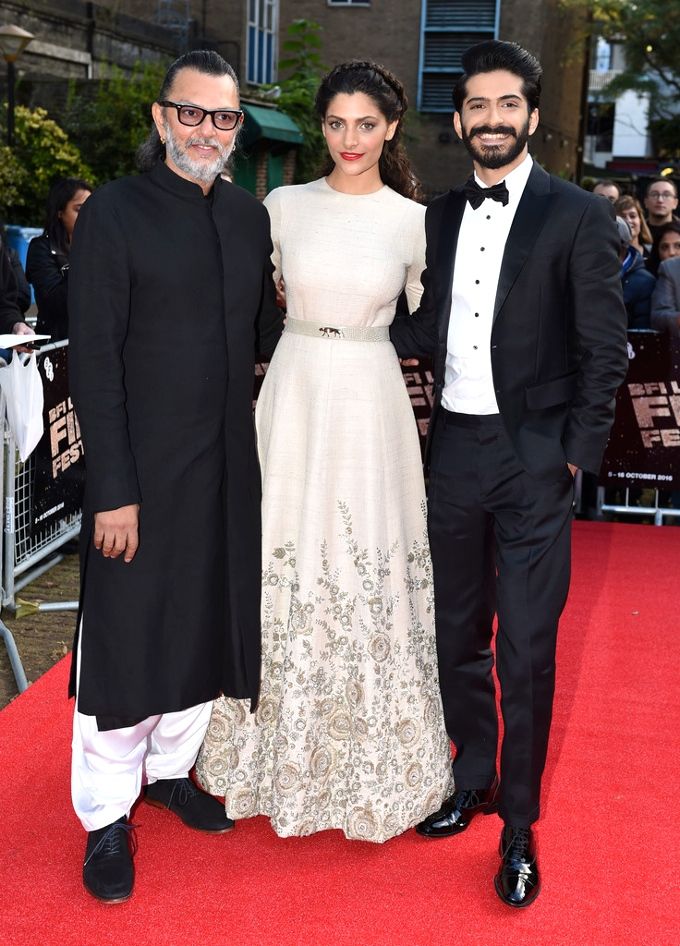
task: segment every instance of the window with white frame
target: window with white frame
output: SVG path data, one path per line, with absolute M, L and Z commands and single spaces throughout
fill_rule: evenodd
M 422 6 L 418 98 L 418 109 L 424 112 L 450 112 L 452 108 L 452 90 L 456 77 L 462 73 L 461 56 L 468 47 L 478 42 L 497 37 L 500 12 L 500 0 L 421 0 Z
M 267 84 L 275 81 L 277 60 L 276 51 L 276 43 L 278 27 L 278 12 L 279 0 L 248 0 L 248 20 L 246 66 L 246 80 L 252 84 Z

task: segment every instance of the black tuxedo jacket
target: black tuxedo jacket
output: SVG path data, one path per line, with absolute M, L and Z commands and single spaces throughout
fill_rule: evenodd
M 627 373 L 626 314 L 622 299 L 618 254 L 619 242 L 610 203 L 548 173 L 534 164 L 514 219 L 505 248 L 495 302 L 490 344 L 494 387 L 501 416 L 521 463 L 530 474 L 544 479 L 561 475 L 567 462 L 591 471 L 598 471 L 613 418 L 615 393 Z M 396 317 L 390 334 L 399 356 L 434 355 L 435 401 L 430 427 L 432 431 L 443 391 L 454 265 L 459 230 L 466 201 L 461 187 L 437 199 L 428 208 L 426 216 L 427 251 L 421 305 L 413 315 Z

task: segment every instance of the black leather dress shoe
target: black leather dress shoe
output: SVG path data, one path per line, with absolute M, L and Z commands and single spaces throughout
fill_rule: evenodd
M 199 789 L 190 778 L 158 780 L 146 787 L 145 800 L 153 806 L 166 808 L 175 814 L 190 828 L 213 833 L 222 833 L 234 828 L 234 821 L 227 817 L 223 805 L 215 798 Z
M 531 828 L 513 828 L 506 825 L 501 834 L 499 853 L 502 859 L 500 869 L 494 880 L 495 889 L 502 901 L 511 907 L 523 907 L 533 903 L 540 890 L 540 878 L 537 864 L 535 840 Z
M 85 887 L 92 896 L 107 903 L 118 903 L 126 901 L 132 893 L 134 881 L 134 872 L 133 859 L 128 836 L 133 829 L 125 816 L 112 824 L 88 833 L 83 872 L 83 880 Z
M 491 786 L 487 789 L 457 791 L 443 803 L 442 807 L 423 821 L 416 825 L 416 831 L 423 836 L 433 838 L 449 837 L 462 832 L 468 827 L 472 819 L 478 814 L 491 814 L 498 810 L 498 804 L 496 800 L 498 789 L 498 781 L 496 777 Z

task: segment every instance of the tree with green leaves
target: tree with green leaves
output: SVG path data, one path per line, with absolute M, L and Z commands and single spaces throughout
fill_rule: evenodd
M 41 108 L 30 109 L 18 105 L 15 110 L 15 143 L 12 149 L 6 146 L 0 147 L 0 215 L 4 222 L 21 225 L 42 226 L 45 214 L 45 203 L 50 186 L 55 179 L 62 177 L 92 178 L 92 170 L 82 159 L 79 149 L 71 142 L 63 129 L 49 117 L 47 111 Z
M 168 64 L 146 64 L 135 66 L 129 75 L 114 67 L 110 67 L 110 74 L 107 78 L 70 83 L 63 124 L 70 137 L 86 156 L 93 170 L 96 183 L 101 183 L 135 172 L 135 151 L 147 135 L 151 125 L 151 104 L 156 98 Z
M 615 96 L 629 89 L 650 94 L 650 129 L 658 157 L 680 159 L 680 4 L 666 0 L 562 0 L 563 6 L 585 8 L 588 14 L 593 35 L 621 45 L 624 49 L 626 68 L 607 86 L 606 93 Z
M 325 143 L 314 107 L 315 95 L 322 76 L 327 70 L 321 59 L 320 50 L 322 46 L 321 27 L 313 21 L 299 19 L 292 22 L 287 31 L 287 38 L 281 46 L 286 56 L 279 61 L 279 68 L 287 77 L 276 83 L 281 90 L 276 102 L 277 107 L 295 121 L 305 139 L 297 154 L 295 179 L 297 183 L 304 183 L 317 176 L 325 153 Z

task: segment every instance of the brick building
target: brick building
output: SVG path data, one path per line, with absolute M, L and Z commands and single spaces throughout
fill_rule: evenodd
M 127 71 L 139 62 L 163 62 L 176 55 L 180 38 L 176 31 L 163 26 L 149 18 L 139 19 L 108 7 L 83 0 L 4 0 L 0 9 L 0 24 L 16 24 L 35 36 L 17 64 L 19 78 L 27 75 L 31 80 L 64 78 L 71 79 L 98 78 L 105 74 L 111 63 Z
M 483 39 L 496 38 L 518 42 L 539 56 L 545 72 L 540 126 L 530 145 L 533 153 L 550 171 L 570 178 L 575 174 L 579 161 L 585 45 L 577 15 L 564 13 L 558 0 L 279 0 L 279 33 L 282 37 L 292 20 L 302 18 L 316 21 L 323 27 L 323 59 L 329 66 L 349 58 L 369 58 L 383 63 L 404 81 L 413 111 L 407 123 L 407 147 L 427 193 L 439 193 L 469 174 L 469 159 L 452 128 L 451 88 L 456 75 L 460 73 L 460 57 L 465 48 Z
M 219 50 L 234 66 L 243 84 L 244 99 L 261 84 L 277 82 L 279 51 L 290 23 L 303 17 L 322 26 L 322 59 L 329 67 L 348 58 L 367 58 L 382 62 L 404 81 L 411 104 L 406 131 L 407 147 L 427 193 L 439 193 L 468 174 L 469 160 L 451 125 L 451 90 L 464 48 L 477 41 L 493 37 L 517 41 L 539 55 L 545 71 L 540 128 L 532 140 L 532 152 L 551 171 L 572 178 L 579 168 L 582 131 L 585 33 L 576 13 L 563 11 L 559 0 L 219 0 L 117 0 L 114 10 L 80 0 L 4 0 L 0 22 L 13 22 L 35 33 L 37 38 L 21 59 L 21 68 L 30 73 L 47 69 L 55 75 L 97 77 L 113 62 L 126 70 L 139 60 L 169 60 L 177 51 L 206 44 Z M 262 170 L 262 144 L 251 143 L 249 176 L 268 181 L 268 186 L 290 177 L 291 157 L 280 159 L 274 174 Z M 271 110 L 258 115 L 262 126 L 274 115 Z
M 322 59 L 329 67 L 348 58 L 366 58 L 382 62 L 404 81 L 412 108 L 407 123 L 407 147 L 428 194 L 439 193 L 468 173 L 469 161 L 451 126 L 451 90 L 454 78 L 460 71 L 460 55 L 471 44 L 489 37 L 517 41 L 535 53 L 542 62 L 545 73 L 540 127 L 532 142 L 532 152 L 551 172 L 574 178 L 581 163 L 582 115 L 585 103 L 584 92 L 586 45 L 581 13 L 564 11 L 559 0 L 234 0 L 218 3 L 206 0 L 154 0 L 158 8 L 165 2 L 193 14 L 194 35 L 206 37 L 233 63 L 245 85 L 277 82 L 279 51 L 289 25 L 296 19 L 312 20 L 322 26 Z M 146 0 L 120 0 L 119 9 L 140 16 L 155 4 Z
M 204 21 L 192 18 L 189 0 L 120 0 L 113 8 L 82 0 L 6 0 L 0 10 L 0 24 L 14 24 L 35 35 L 17 64 L 18 82 L 18 101 L 31 107 L 42 106 L 58 121 L 71 82 L 82 83 L 107 77 L 112 66 L 129 73 L 138 63 L 159 63 L 166 66 L 184 50 L 207 45 L 220 51 L 235 67 L 239 76 L 243 74 L 239 31 L 244 15 L 244 3 L 219 5 L 209 2 L 203 3 Z M 271 188 L 293 181 L 296 149 L 303 139 L 295 124 L 268 101 L 251 101 L 244 93 L 243 102 L 246 118 L 234 172 L 237 181 L 262 199 Z M 0 96 L 5 96 L 4 77 L 0 71 Z M 218 21 L 210 19 L 211 10 L 219 10 Z

